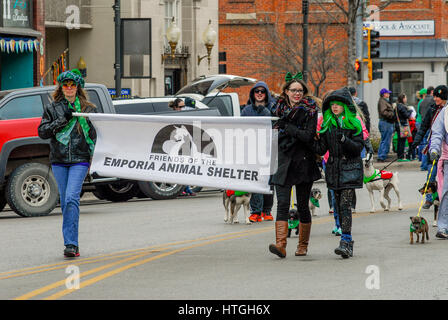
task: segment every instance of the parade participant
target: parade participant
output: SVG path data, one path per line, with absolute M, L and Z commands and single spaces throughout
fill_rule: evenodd
M 275 101 L 271 96 L 269 89 L 266 83 L 262 81 L 258 81 L 251 89 L 249 95 L 249 101 L 242 111 L 240 116 L 267 116 L 271 117 L 271 109 Z M 250 222 L 261 222 L 263 219 L 269 221 L 273 220 L 271 213 L 273 202 L 273 194 L 265 194 L 251 193 L 250 206 L 251 214 L 249 218 Z
M 38 128 L 39 137 L 43 139 L 50 139 L 50 157 L 51 167 L 57 183 L 60 196 L 60 202 L 63 218 L 62 230 L 65 248 L 64 253 L 65 257 L 74 257 L 79 256 L 78 231 L 79 227 L 79 201 L 83 183 L 88 171 L 96 139 L 96 133 L 95 129 L 89 120 L 83 117 L 74 117 L 72 113 L 77 112 L 88 113 L 95 112 L 95 106 L 89 102 L 84 89 L 84 80 L 77 68 L 60 74 L 57 79 L 58 85 L 53 94 L 53 102 L 49 105 L 45 106 L 42 120 Z
M 391 91 L 383 87 L 380 92 L 380 97 L 378 103 L 379 126 L 379 130 L 381 135 L 381 139 L 380 144 L 378 151 L 378 162 L 385 162 L 387 158 L 390 148 L 392 138 L 394 131 L 394 125 L 396 118 L 393 106 L 390 104 L 389 99 Z
M 272 177 L 271 182 L 275 187 L 277 198 L 277 213 L 275 225 L 276 244 L 271 244 L 269 248 L 270 252 L 282 258 L 286 257 L 286 250 L 291 189 L 295 184 L 296 192 L 296 207 L 299 214 L 299 240 L 295 256 L 305 256 L 307 252 L 311 229 L 311 214 L 308 203 L 313 183 L 321 177 L 317 164 L 314 151 L 312 147 L 317 125 L 318 107 L 302 78 L 301 72 L 294 75 L 287 73 L 280 98 L 273 110 L 273 115 L 281 118 L 275 123 L 274 128 L 279 130 L 278 147 L 278 170 Z
M 336 200 L 336 206 L 342 231 L 339 247 L 335 249 L 335 253 L 345 258 L 353 257 L 353 246 L 354 242 L 351 235 L 352 223 L 352 216 L 351 205 L 355 193 L 355 189 L 363 187 L 363 172 L 362 163 L 360 155 L 364 146 L 361 123 L 356 117 L 356 109 L 348 89 L 343 88 L 330 93 L 324 100 L 322 109 L 323 115 L 322 127 L 314 144 L 315 149 L 318 154 L 323 155 L 329 150 L 329 158 L 327 164 L 326 179 L 327 187 L 334 191 Z
M 446 154 L 448 139 L 448 117 L 447 113 L 448 87 L 444 85 L 434 88 L 434 98 L 436 105 L 441 107 L 441 108 L 432 125 L 429 143 L 429 151 L 430 163 L 429 167 L 431 167 L 434 160 L 436 161 L 438 169 L 438 174 L 444 178 L 439 183 L 439 191 L 441 188 L 442 193 L 439 193 L 440 203 L 438 214 L 437 223 L 438 230 L 436 237 L 443 239 L 448 239 L 448 157 Z M 433 173 L 437 166 L 434 165 Z M 443 154 L 442 151 L 446 151 Z

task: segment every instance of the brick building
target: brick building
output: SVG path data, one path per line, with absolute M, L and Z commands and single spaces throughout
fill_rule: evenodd
M 391 4 L 375 15 L 377 21 L 371 24 L 381 33 L 380 59 L 383 63 L 383 78 L 364 85 L 364 100 L 368 103 L 372 119 L 372 127 L 376 131 L 377 115 L 376 106 L 380 89 L 384 87 L 389 88 L 393 91 L 392 97 L 396 97 L 402 91 L 408 95 L 409 104 L 415 104 L 415 91 L 430 85 L 446 84 L 448 67 L 448 3 L 444 0 L 402 0 Z M 301 58 L 286 60 L 284 52 L 290 52 L 290 56 L 301 55 L 302 47 L 302 0 L 285 1 L 275 0 L 221 0 L 219 7 L 219 49 L 221 53 L 225 52 L 225 61 L 221 61 L 221 72 L 251 77 L 266 81 L 275 92 L 279 92 L 285 73 L 297 71 L 301 68 Z M 336 23 L 325 11 L 330 11 L 333 17 L 340 21 L 346 21 L 340 11 L 330 2 L 319 5 L 310 0 L 309 15 L 309 53 L 308 61 L 311 73 L 317 73 L 323 61 L 328 60 L 330 65 L 326 67 L 327 75 L 320 86 L 313 85 L 310 74 L 308 83 L 313 91 L 320 96 L 327 91 L 347 85 L 347 36 L 343 24 Z M 239 91 L 241 103 L 246 103 L 248 96 L 248 88 Z M 380 6 L 381 1 L 373 1 L 368 4 Z M 319 48 L 325 46 L 328 50 L 325 55 Z M 368 78 L 364 72 L 364 79 Z
M 0 90 L 37 86 L 39 84 L 43 71 L 45 58 L 43 49 L 45 36 L 44 15 L 44 5 L 42 0 L 1 0 L 0 11 Z

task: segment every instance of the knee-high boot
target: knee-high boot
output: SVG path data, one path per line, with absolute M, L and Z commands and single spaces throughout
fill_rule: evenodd
M 270 244 L 269 247 L 269 251 L 274 254 L 275 254 L 281 258 L 285 258 L 286 256 L 286 246 L 287 242 L 288 226 L 288 222 L 286 221 L 276 221 L 275 224 L 276 244 Z
M 299 240 L 296 252 L 295 251 L 295 256 L 304 256 L 307 254 L 307 250 L 309 242 L 311 226 L 311 222 L 309 223 L 300 223 L 299 226 Z

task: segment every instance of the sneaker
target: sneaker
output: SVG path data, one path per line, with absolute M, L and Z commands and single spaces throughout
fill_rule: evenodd
M 332 234 L 336 234 L 336 233 L 338 230 L 337 226 L 336 228 L 335 226 L 332 231 Z
M 342 235 L 342 231 L 341 228 L 338 228 L 335 233 L 335 236 L 341 236 Z
M 398 159 L 397 162 L 408 162 L 411 160 L 404 158 L 402 159 Z
M 334 214 L 334 210 L 332 209 L 329 210 L 329 215 L 333 215 Z
M 261 216 L 260 214 L 256 214 L 254 213 L 250 215 L 249 220 L 252 222 L 261 222 L 262 220 Z
M 269 221 L 273 221 L 273 218 L 271 214 L 270 213 L 268 214 L 264 214 L 266 213 L 262 212 L 261 216 L 264 220 Z
M 353 256 L 353 251 L 352 246 L 353 248 L 353 243 L 341 240 L 339 246 L 339 247 L 334 250 L 335 254 L 343 256 L 341 257 L 345 259 L 346 259 L 352 256 Z
M 448 235 L 447 230 L 441 230 L 443 231 L 438 231 L 436 235 L 434 236 L 441 239 L 448 239 Z
M 67 245 L 64 250 L 64 256 L 67 257 L 76 257 L 80 256 L 79 251 L 79 247 L 78 247 L 74 245 Z
M 427 201 L 426 201 L 422 208 L 425 209 L 429 209 L 431 207 L 432 203 L 433 202 Z

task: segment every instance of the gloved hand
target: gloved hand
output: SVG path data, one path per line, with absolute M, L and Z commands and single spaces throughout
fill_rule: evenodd
M 294 124 L 288 123 L 287 123 L 285 127 L 285 131 L 286 131 L 288 135 L 293 136 L 293 137 L 297 135 L 297 131 L 299 130 Z
M 287 123 L 286 119 L 282 118 L 280 119 L 275 123 L 274 127 L 278 129 L 285 129 L 286 123 Z
M 431 150 L 430 155 L 430 160 L 432 163 L 435 159 L 437 161 L 439 159 L 439 155 L 437 151 L 435 150 Z
M 68 107 L 69 108 L 65 108 L 64 111 L 64 116 L 67 121 L 70 121 L 73 117 L 73 111 L 72 109 Z

